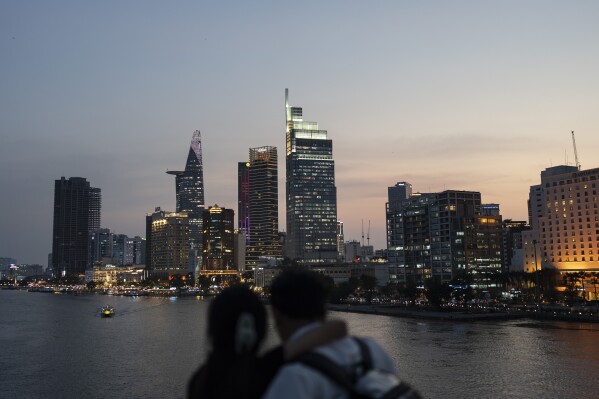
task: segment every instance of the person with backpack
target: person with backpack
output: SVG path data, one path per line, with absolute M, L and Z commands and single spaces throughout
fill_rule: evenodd
M 288 362 L 279 371 L 266 392 L 264 399 L 345 398 L 398 398 L 415 399 L 420 397 L 417 392 L 398 378 L 393 361 L 378 344 L 371 339 L 348 336 L 319 347 Z M 289 269 L 280 273 L 273 281 L 270 289 L 273 318 L 280 337 L 284 344 L 292 343 L 322 324 L 326 317 L 326 291 L 316 273 L 301 269 Z
M 267 329 L 267 312 L 257 295 L 244 286 L 233 286 L 226 289 L 211 301 L 208 314 L 207 327 L 211 348 L 205 363 L 195 372 L 188 384 L 187 399 L 227 399 L 231 398 L 250 399 L 258 399 L 263 395 L 270 382 L 284 362 L 297 357 L 320 345 L 329 343 L 346 335 L 346 323 L 339 321 L 331 321 L 305 335 L 299 340 L 274 348 L 263 354 L 259 354 L 259 349 L 265 337 Z

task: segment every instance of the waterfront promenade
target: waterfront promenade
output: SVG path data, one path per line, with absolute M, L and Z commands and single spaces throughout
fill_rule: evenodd
M 544 310 L 538 311 L 531 307 L 526 310 L 518 309 L 494 310 L 496 309 L 478 310 L 438 310 L 428 307 L 411 307 L 392 305 L 354 304 L 329 304 L 329 310 L 334 311 L 368 314 L 420 319 L 452 321 L 481 321 L 504 320 L 525 319 L 566 321 L 599 323 L 599 314 L 585 314 L 576 310 L 570 310 L 565 308 L 560 311 L 552 310 Z

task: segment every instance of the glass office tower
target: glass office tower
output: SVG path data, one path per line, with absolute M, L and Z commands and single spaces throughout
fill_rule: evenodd
M 249 219 L 247 235 L 248 239 L 246 254 L 246 266 L 251 268 L 258 265 L 260 257 L 281 257 L 281 246 L 279 242 L 278 219 L 278 160 L 276 147 L 270 146 L 249 149 Z
M 302 108 L 288 106 L 288 89 L 285 93 L 286 121 L 286 182 L 287 256 L 303 263 L 316 263 L 333 262 L 338 258 L 337 241 L 337 212 L 336 189 L 334 175 L 334 163 L 332 153 L 332 140 L 327 138 L 327 131 L 319 129 L 317 122 L 303 121 Z
M 52 261 L 53 273 L 55 277 L 84 275 L 89 261 L 89 252 L 88 241 L 89 233 L 100 228 L 101 206 L 101 190 L 90 186 L 89 182 L 85 178 L 77 177 L 72 177 L 68 179 L 62 176 L 60 180 L 55 180 Z
M 176 212 L 187 212 L 189 223 L 189 271 L 194 272 L 201 262 L 202 256 L 202 216 L 205 208 L 204 197 L 203 165 L 202 160 L 201 134 L 199 130 L 195 130 L 193 134 L 184 171 L 167 171 L 167 173 L 176 176 Z

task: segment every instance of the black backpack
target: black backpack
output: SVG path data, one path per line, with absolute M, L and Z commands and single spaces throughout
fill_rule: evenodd
M 362 361 L 355 373 L 348 373 L 344 368 L 320 353 L 314 352 L 305 353 L 294 360 L 322 373 L 332 381 L 350 393 L 350 398 L 397 399 L 421 399 L 419 393 L 403 382 L 395 375 L 389 372 L 382 370 L 373 367 L 371 353 L 366 343 L 362 340 L 356 337 L 352 337 L 358 345 L 360 349 Z

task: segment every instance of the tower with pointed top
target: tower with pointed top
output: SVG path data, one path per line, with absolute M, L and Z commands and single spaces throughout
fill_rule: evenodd
M 328 139 L 326 130 L 319 129 L 317 122 L 303 121 L 302 108 L 288 106 L 288 88 L 285 93 L 286 123 L 286 180 L 287 256 L 302 263 L 322 263 L 333 262 L 338 258 L 337 239 L 337 203 L 332 150 L 332 140 Z
M 189 271 L 194 272 L 200 265 L 202 257 L 202 238 L 203 224 L 202 217 L 205 207 L 203 170 L 201 136 L 200 131 L 196 129 L 193 133 L 191 142 L 184 171 L 167 171 L 168 174 L 175 175 L 176 179 L 176 212 L 187 212 L 189 219 L 189 244 L 190 248 L 189 265 Z

